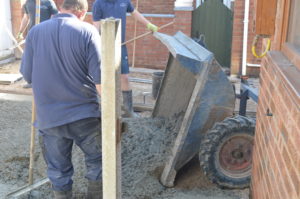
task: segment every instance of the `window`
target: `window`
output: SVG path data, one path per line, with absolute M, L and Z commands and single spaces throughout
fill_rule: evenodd
M 298 0 L 284 0 L 283 19 L 283 25 L 282 30 L 283 28 L 282 37 L 282 46 L 281 50 L 296 67 L 300 69 L 300 11 L 299 13 L 300 7 L 300 1 Z
M 290 12 L 287 36 L 287 42 L 292 45 L 296 50 L 300 52 L 300 11 L 300 1 L 298 0 L 291 0 L 290 8 Z

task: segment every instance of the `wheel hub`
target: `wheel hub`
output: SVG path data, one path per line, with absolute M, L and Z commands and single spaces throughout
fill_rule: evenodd
M 248 175 L 251 169 L 252 159 L 253 138 L 251 136 L 243 135 L 237 135 L 239 136 L 234 136 L 230 138 L 226 141 L 224 143 L 220 149 L 219 154 L 219 163 L 222 170 L 228 175 L 232 177 L 236 176 L 239 177 L 242 175 Z

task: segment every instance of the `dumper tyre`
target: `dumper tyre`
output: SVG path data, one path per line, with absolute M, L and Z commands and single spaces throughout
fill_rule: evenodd
M 200 165 L 206 176 L 213 182 L 223 188 L 236 188 L 240 189 L 249 187 L 251 178 L 252 160 L 252 153 L 256 119 L 242 116 L 236 116 L 231 118 L 227 118 L 221 122 L 215 124 L 211 130 L 209 130 L 202 140 L 199 155 Z

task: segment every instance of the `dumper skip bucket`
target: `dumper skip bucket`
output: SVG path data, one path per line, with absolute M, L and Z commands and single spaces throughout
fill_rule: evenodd
M 168 49 L 170 54 L 163 80 L 160 88 L 152 115 L 154 117 L 173 118 L 180 115 L 182 116 L 177 129 L 178 133 L 171 153 L 166 163 L 160 180 L 163 185 L 169 187 L 174 186 L 174 182 L 177 172 L 181 168 L 199 152 L 201 138 L 216 122 L 220 121 L 233 114 L 235 97 L 232 85 L 228 80 L 225 74 L 215 60 L 212 53 L 198 44 L 190 38 L 181 32 L 177 32 L 173 37 L 162 33 L 155 33 L 154 36 L 162 42 Z

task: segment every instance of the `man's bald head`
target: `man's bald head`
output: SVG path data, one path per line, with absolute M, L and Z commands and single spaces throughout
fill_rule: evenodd
M 85 11 L 83 10 L 87 11 L 88 9 L 88 4 L 87 0 L 64 0 L 63 5 L 62 3 L 62 8 L 66 10 L 81 11 Z

